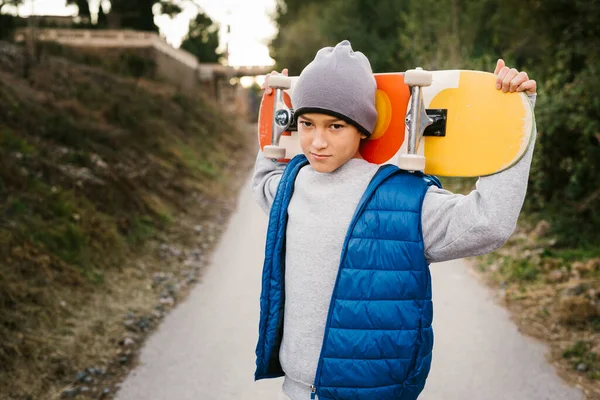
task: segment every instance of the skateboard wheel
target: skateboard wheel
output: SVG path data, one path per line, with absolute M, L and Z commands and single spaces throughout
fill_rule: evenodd
M 399 155 L 398 165 L 401 169 L 409 171 L 424 171 L 426 162 L 425 157 L 420 155 L 404 154 Z
M 283 75 L 273 75 L 269 77 L 268 82 L 268 87 L 272 88 L 281 89 L 290 89 L 291 85 L 291 78 L 287 76 Z
M 263 150 L 263 153 L 266 158 L 273 159 L 280 159 L 285 158 L 286 150 L 285 148 L 277 146 L 270 145 L 266 145 Z
M 409 86 L 430 86 L 432 82 L 432 73 L 429 71 L 425 71 L 421 69 L 413 69 L 405 72 L 404 79 L 404 83 Z

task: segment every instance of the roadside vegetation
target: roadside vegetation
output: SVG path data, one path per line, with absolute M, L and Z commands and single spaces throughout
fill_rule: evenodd
M 136 346 L 196 279 L 233 206 L 233 196 L 249 166 L 253 135 L 248 134 L 247 126 L 222 113 L 201 92 L 195 98 L 181 94 L 173 87 L 143 78 L 147 64 L 141 54 L 124 55 L 108 64 L 95 62 L 103 58 L 50 46 L 42 50 L 39 64 L 28 65 L 22 47 L 0 41 L 0 213 L 0 376 L 1 398 L 35 399 L 84 396 L 112 396 L 119 377 L 133 365 Z

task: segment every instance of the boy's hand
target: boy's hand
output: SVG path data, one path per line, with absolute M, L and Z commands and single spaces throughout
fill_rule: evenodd
M 261 88 L 261 89 L 265 90 L 265 94 L 269 95 L 270 94 L 271 94 L 273 89 L 268 87 L 267 88 L 269 76 L 272 75 L 276 75 L 280 74 L 276 71 L 272 71 L 271 74 L 266 76 L 265 79 L 265 80 Z M 288 69 L 286 68 L 284 69 L 283 69 L 281 74 L 287 76 L 288 76 Z
M 527 95 L 532 95 L 536 93 L 536 80 L 530 80 L 526 72 L 520 72 L 513 68 L 512 69 L 506 66 L 504 60 L 499 59 L 494 74 L 497 74 L 496 88 L 500 89 L 504 92 L 516 92 L 525 91 Z

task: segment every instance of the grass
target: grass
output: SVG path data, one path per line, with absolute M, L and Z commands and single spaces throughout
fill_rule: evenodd
M 31 145 L 25 140 L 17 135 L 9 129 L 5 128 L 4 130 L 0 131 L 0 147 L 4 149 L 4 151 L 11 152 L 17 152 L 23 155 L 33 155 L 35 152 L 35 147 Z
M 43 398 L 48 392 L 70 384 L 77 371 L 92 359 L 99 360 L 106 356 L 110 335 L 123 327 L 119 316 L 127 312 L 127 303 L 143 309 L 150 296 L 137 275 L 148 271 L 132 273 L 128 265 L 146 251 L 148 243 L 162 239 L 177 217 L 193 208 L 198 197 L 216 204 L 230 182 L 231 166 L 247 152 L 249 142 L 241 131 L 208 100 L 202 96 L 186 97 L 171 87 L 138 78 L 151 75 L 151 64 L 144 73 L 144 55 L 126 56 L 97 63 L 105 69 L 89 67 L 102 56 L 53 47 L 45 53 L 42 63 L 31 70 L 27 80 L 19 75 L 23 60 L 20 48 L 12 46 L 10 52 L 0 55 L 0 156 L 3 164 L 0 175 L 0 309 L 0 386 L 10 389 L 6 395 L 18 398 Z M 138 280 L 141 286 L 134 291 L 130 285 Z M 68 58 L 55 58 L 56 53 Z M 162 261 L 156 268 L 165 268 Z
M 561 259 L 566 261 L 564 262 L 571 262 L 588 260 L 594 258 L 600 257 L 600 246 L 584 246 L 576 248 L 550 248 L 545 251 L 544 255 L 551 258 L 556 258 Z
M 537 265 L 530 262 L 527 259 L 515 261 L 505 257 L 500 268 L 500 272 L 505 275 L 507 282 L 535 282 L 539 276 L 540 272 Z
M 569 361 L 573 369 L 586 373 L 589 378 L 593 380 L 600 380 L 600 359 L 597 353 L 591 351 L 593 344 L 589 342 L 579 340 L 565 350 L 562 355 L 562 356 Z

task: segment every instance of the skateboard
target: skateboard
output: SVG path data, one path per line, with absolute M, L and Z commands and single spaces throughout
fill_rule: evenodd
M 376 104 L 378 119 L 373 133 L 369 139 L 363 140 L 359 151 L 365 160 L 378 164 L 395 164 L 403 169 L 441 176 L 472 177 L 489 175 L 503 171 L 518 162 L 529 146 L 534 126 L 533 110 L 526 94 L 522 92 L 506 93 L 496 89 L 496 75 L 484 72 L 464 70 L 430 71 L 415 69 L 404 72 L 373 74 L 377 83 Z M 266 157 L 286 162 L 301 152 L 290 96 L 298 77 L 275 75 L 269 77 L 269 87 L 274 89 L 269 95 L 263 94 L 259 111 L 258 140 Z

